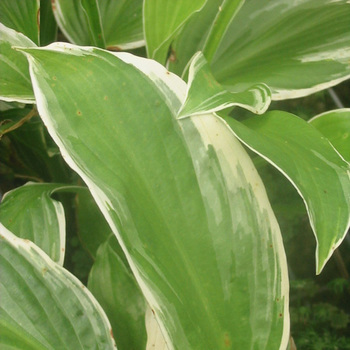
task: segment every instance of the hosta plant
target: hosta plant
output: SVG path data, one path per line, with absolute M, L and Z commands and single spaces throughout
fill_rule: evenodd
M 280 110 L 268 111 L 271 101 L 304 96 L 335 85 L 350 77 L 350 3 L 344 0 L 205 0 L 187 1 L 143 0 L 53 0 L 3 0 L 0 5 L 1 127 L 3 163 L 10 164 L 9 148 L 14 147 L 23 160 L 20 177 L 31 181 L 4 194 L 0 205 L 1 237 L 1 344 L 3 349 L 211 349 L 284 349 L 294 346 L 290 339 L 288 270 L 281 233 L 262 181 L 247 150 L 251 150 L 277 168 L 297 190 L 303 200 L 316 241 L 316 274 L 320 273 L 349 228 L 350 199 L 349 160 L 349 109 L 333 110 L 306 121 L 292 114 Z M 74 218 L 82 244 L 94 261 L 86 286 L 64 267 L 66 233 L 65 214 Z M 75 195 L 73 207 L 63 199 L 65 192 Z M 238 108 L 247 110 L 245 120 L 235 118 Z M 57 24 L 61 42 L 57 42 Z

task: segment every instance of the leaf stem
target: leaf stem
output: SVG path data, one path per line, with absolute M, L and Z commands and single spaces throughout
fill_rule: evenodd
M 0 135 L 0 140 L 3 135 L 12 131 L 18 128 L 24 124 L 24 123 L 28 121 L 34 116 L 38 115 L 36 108 L 33 108 L 26 116 L 21 119 L 16 123 L 7 129 L 1 132 Z

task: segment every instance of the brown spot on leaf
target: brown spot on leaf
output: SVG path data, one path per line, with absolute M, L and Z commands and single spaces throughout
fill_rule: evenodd
M 40 30 L 40 7 L 37 12 L 37 16 L 36 21 L 37 19 L 37 25 L 39 32 Z
M 79 110 L 78 109 L 76 113 L 78 116 L 82 116 L 82 112 Z
M 172 49 L 171 49 L 169 57 L 169 61 L 171 62 L 175 62 L 177 61 L 176 52 Z
M 231 340 L 228 333 L 225 333 L 224 336 L 224 346 L 227 348 L 231 347 Z

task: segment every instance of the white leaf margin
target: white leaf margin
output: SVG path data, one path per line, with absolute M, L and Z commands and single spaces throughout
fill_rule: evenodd
M 37 47 L 37 45 L 27 37 L 25 35 L 5 26 L 0 22 L 0 42 L 8 42 L 11 46 L 15 47 L 16 46 L 20 46 Z M 35 104 L 36 102 L 34 97 L 1 96 L 0 94 L 0 100 L 8 102 L 16 102 L 28 104 Z M 0 54 L 0 60 L 2 61 L 14 70 L 18 72 L 21 76 L 31 84 L 31 80 L 21 73 L 14 64 L 14 63 L 9 60 L 2 54 Z
M 164 96 L 166 102 L 173 112 L 174 119 L 177 119 L 177 113 L 186 97 L 187 84 L 178 76 L 170 72 L 159 63 L 153 60 L 139 57 L 128 53 L 115 53 L 93 47 L 83 47 L 71 44 L 63 43 L 54 43 L 44 48 L 35 48 L 38 50 L 42 49 L 62 52 L 68 55 L 83 56 L 87 54 L 98 57 L 97 52 L 106 52 L 133 66 L 150 79 Z M 59 148 L 63 157 L 67 163 L 73 170 L 79 174 L 88 187 L 96 202 L 115 235 L 116 235 L 139 285 L 147 301 L 156 315 L 162 311 L 152 293 L 145 284 L 138 271 L 138 269 L 128 255 L 117 227 L 106 208 L 113 208 L 113 205 L 103 192 L 90 180 L 83 170 L 75 162 L 56 133 L 53 121 L 50 119 L 50 115 L 47 103 L 43 96 L 45 96 L 45 92 L 41 93 L 34 73 L 36 69 L 35 65 L 35 61 L 32 56 L 23 50 L 23 53 L 27 56 L 30 66 L 30 73 L 32 78 L 34 90 L 37 101 L 37 108 L 51 136 Z M 273 236 L 276 247 L 276 254 L 278 254 L 282 277 L 281 284 L 281 294 L 284 300 L 283 330 L 279 350 L 285 350 L 289 340 L 290 330 L 289 307 L 289 293 L 288 272 L 286 258 L 281 234 Z M 194 116 L 195 120 L 195 125 L 201 125 L 198 131 L 202 136 L 204 140 L 216 133 L 215 125 L 221 129 L 225 129 L 225 134 L 233 138 L 232 142 L 239 140 L 225 121 L 214 113 L 198 116 Z M 228 156 L 232 151 L 232 149 L 219 142 L 222 146 L 219 151 L 225 154 L 228 162 L 233 163 Z M 171 344 L 171 340 L 162 324 L 158 325 L 169 348 Z M 264 187 L 260 186 L 259 192 L 256 196 L 260 203 L 267 197 Z M 279 231 L 277 221 L 274 215 L 268 200 L 265 207 L 269 210 L 271 222 L 276 222 Z M 209 121 L 207 125 L 201 120 L 203 117 Z M 175 94 L 175 98 L 171 98 L 171 94 Z
M 69 288 L 75 288 L 76 290 L 75 294 L 78 298 L 79 294 L 84 296 L 85 300 L 83 301 L 79 299 L 82 305 L 85 303 L 89 303 L 90 307 L 94 308 L 103 322 L 105 328 L 110 336 L 111 343 L 113 344 L 113 349 L 117 349 L 112 333 L 112 329 L 109 321 L 104 311 L 98 302 L 92 294 L 80 281 L 80 280 L 73 275 L 61 266 L 50 259 L 50 257 L 31 241 L 17 237 L 3 225 L 0 222 L 0 236 L 17 250 L 24 257 L 31 262 L 32 266 L 41 270 L 41 266 L 38 266 L 39 263 L 43 263 L 56 273 L 57 277 L 65 284 L 69 284 Z

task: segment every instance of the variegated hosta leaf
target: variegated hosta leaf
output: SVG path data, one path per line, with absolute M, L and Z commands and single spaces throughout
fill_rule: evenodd
M 82 48 L 67 44 L 57 44 L 46 48 L 24 49 L 30 62 L 32 78 L 40 114 L 69 165 L 82 176 L 117 237 L 140 286 L 155 315 L 170 349 L 221 349 L 234 348 L 285 349 L 289 338 L 288 280 L 285 257 L 279 228 L 270 206 L 262 183 L 249 157 L 223 121 L 211 114 L 176 120 L 177 113 L 183 101 L 186 89 L 185 83 L 155 62 L 126 54 L 114 54 L 100 49 Z
M 40 23 L 40 0 L 0 0 L 0 22 L 4 25 L 22 34 L 28 38 L 37 45 L 39 45 L 40 37 L 39 33 Z
M 217 111 L 234 106 L 238 106 L 249 110 L 254 113 L 261 114 L 266 111 L 271 101 L 271 93 L 267 86 L 262 84 L 254 86 L 244 92 L 232 93 L 223 88 L 215 79 L 211 73 L 209 65 L 201 52 L 194 56 L 189 69 L 189 79 L 186 97 L 185 101 L 179 112 L 179 118 L 197 114 L 207 113 Z
M 143 14 L 144 28 L 148 57 L 152 58 L 164 64 L 167 58 L 169 47 L 175 35 L 192 15 L 203 7 L 206 1 L 204 0 L 194 0 L 190 1 L 184 0 L 171 1 L 163 0 L 144 0 Z
M 69 349 L 116 349 L 107 317 L 98 303 L 85 286 L 66 270 L 51 260 L 46 254 L 30 241 L 19 238 L 11 233 L 0 222 L 0 236 L 1 254 L 0 258 L 1 272 L 0 292 L 1 296 L 0 318 L 1 336 L 0 345 L 2 349 Z
M 242 91 L 257 83 L 265 83 L 272 89 L 272 99 L 294 98 L 307 95 L 334 85 L 350 77 L 350 32 L 349 28 L 350 18 L 350 4 L 348 0 L 303 0 L 299 1 L 281 0 L 247 0 L 237 13 L 233 11 L 230 23 L 225 16 L 222 20 L 225 30 L 213 39 L 212 49 L 207 52 L 213 73 L 217 81 L 233 92 Z M 169 61 L 169 69 L 181 75 L 186 68 L 189 60 L 197 51 L 207 51 L 206 44 L 211 32 L 208 28 L 212 28 L 215 21 L 220 21 L 220 0 L 208 0 L 205 7 L 189 20 L 172 44 L 172 55 Z M 231 24 L 225 28 L 226 23 Z
M 63 185 L 52 184 L 28 183 L 25 185 L 17 188 L 5 194 L 0 205 L 0 221 L 4 226 L 18 237 L 33 241 L 39 247 L 54 261 L 63 266 L 65 252 L 65 217 L 63 207 L 61 203 L 51 198 L 51 195 L 56 191 L 62 189 Z
M 36 45 L 28 38 L 22 34 L 14 30 L 7 27 L 0 23 L 0 48 L 1 52 L 0 59 L 0 99 L 11 102 L 12 101 L 27 103 L 34 103 L 35 101 L 33 91 L 29 74 L 28 63 L 21 53 L 20 53 L 11 48 L 15 46 L 35 47 Z
M 141 349 L 145 349 L 147 337 L 145 325 L 145 319 L 146 305 L 145 300 L 120 247 L 114 235 L 112 235 L 99 247 L 96 259 L 89 275 L 88 287 L 104 309 L 111 323 L 114 337 L 119 350 Z
M 350 163 L 350 108 L 345 108 L 343 109 L 335 110 L 326 112 L 316 116 L 309 121 L 309 123 L 318 129 L 332 144 L 335 148 L 343 157 L 345 159 Z
M 304 0 L 300 1 L 280 0 L 248 0 L 243 6 L 231 23 L 212 62 L 213 74 L 221 84 L 228 86 L 235 91 L 244 89 L 257 82 L 267 84 L 272 90 L 272 98 L 276 100 L 304 96 L 337 84 L 346 79 L 350 78 L 350 32 L 349 28 L 350 18 L 350 4 L 348 0 Z
M 54 15 L 60 28 L 65 35 L 71 42 L 82 45 L 94 45 L 98 39 L 98 35 L 104 36 L 106 47 L 110 49 L 127 49 L 139 47 L 144 45 L 142 21 L 142 0 L 101 0 L 77 1 L 55 0 L 52 3 Z M 100 20 L 102 29 L 97 25 Z M 96 9 L 95 2 L 98 4 Z
M 319 274 L 335 249 L 339 246 L 348 230 L 350 222 L 350 164 L 343 160 L 326 139 L 313 127 L 301 119 L 289 113 L 280 111 L 273 111 L 257 117 L 253 117 L 241 123 L 231 118 L 226 119 L 234 132 L 241 141 L 272 164 L 284 174 L 296 188 L 305 201 L 311 225 L 317 241 L 316 262 L 316 269 Z

